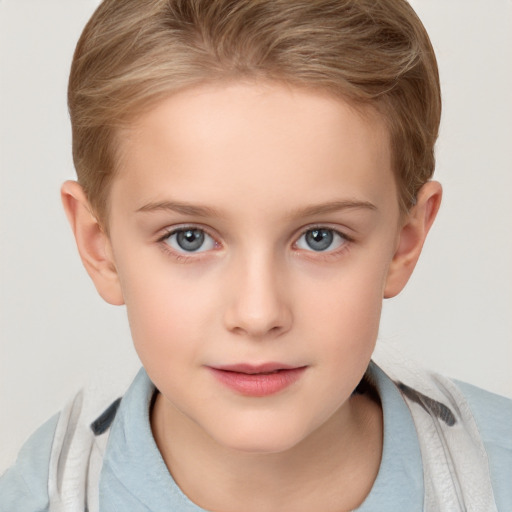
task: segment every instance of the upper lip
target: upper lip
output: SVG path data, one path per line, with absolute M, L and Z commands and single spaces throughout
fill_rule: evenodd
M 300 368 L 304 366 L 299 366 L 291 365 L 275 362 L 268 362 L 260 364 L 253 365 L 255 364 L 241 363 L 237 364 L 216 366 L 212 366 L 213 369 L 217 370 L 234 372 L 239 373 L 251 374 L 266 373 L 274 372 L 280 370 L 288 370 Z

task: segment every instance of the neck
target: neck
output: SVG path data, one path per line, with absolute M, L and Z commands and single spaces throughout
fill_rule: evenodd
M 297 512 L 316 510 L 330 511 L 351 510 L 361 504 L 370 491 L 378 472 L 382 451 L 382 414 L 380 406 L 368 395 L 355 395 L 346 403 L 324 424 L 300 443 L 283 452 L 275 453 L 249 453 L 231 449 L 216 442 L 196 425 L 167 403 L 159 393 L 152 414 L 152 427 L 156 443 L 173 478 L 185 494 L 195 503 L 205 509 L 226 512 L 243 510 L 248 512 L 266 510 L 293 510 Z

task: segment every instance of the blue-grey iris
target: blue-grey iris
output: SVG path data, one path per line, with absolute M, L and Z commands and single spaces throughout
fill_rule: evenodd
M 327 249 L 332 245 L 334 237 L 333 231 L 328 229 L 315 229 L 308 231 L 305 235 L 305 240 L 308 245 L 312 250 L 317 251 L 323 251 Z
M 192 252 L 196 251 L 201 248 L 203 244 L 205 239 L 205 235 L 203 231 L 196 229 L 187 229 L 176 233 L 176 241 L 180 248 L 185 251 Z

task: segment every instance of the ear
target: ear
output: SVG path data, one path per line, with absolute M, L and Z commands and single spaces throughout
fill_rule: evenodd
M 421 253 L 426 237 L 435 219 L 441 203 L 442 193 L 442 187 L 438 182 L 430 181 L 423 185 L 418 194 L 416 204 L 408 213 L 400 230 L 397 247 L 389 268 L 384 293 L 384 298 L 390 298 L 399 294 L 410 278 Z
M 99 294 L 107 302 L 114 305 L 123 305 L 124 301 L 118 275 L 113 256 L 110 240 L 93 212 L 82 188 L 76 181 L 66 181 L 61 188 L 61 196 L 65 212 L 74 234 L 81 259 Z

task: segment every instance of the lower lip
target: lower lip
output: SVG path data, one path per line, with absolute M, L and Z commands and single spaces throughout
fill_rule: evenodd
M 272 395 L 277 393 L 287 388 L 299 380 L 307 367 L 296 368 L 283 370 L 273 373 L 268 373 L 250 374 L 209 368 L 213 374 L 220 382 L 238 393 L 246 396 L 261 397 Z

